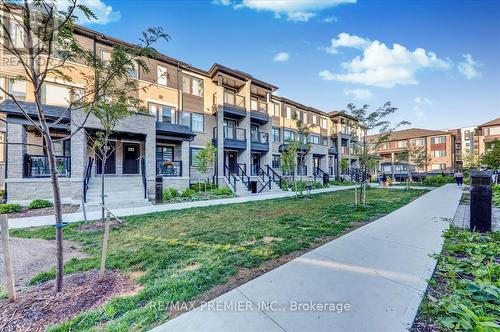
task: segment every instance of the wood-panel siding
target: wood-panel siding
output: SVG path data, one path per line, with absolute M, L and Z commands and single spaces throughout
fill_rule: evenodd
M 204 102 L 203 97 L 192 95 L 187 93 L 183 93 L 182 101 L 183 105 L 183 110 L 186 111 L 192 112 L 203 113 L 204 111 Z

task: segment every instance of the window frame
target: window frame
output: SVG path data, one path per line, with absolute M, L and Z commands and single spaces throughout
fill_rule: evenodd
M 190 147 L 190 156 L 189 161 L 190 167 L 196 167 L 200 166 L 194 163 L 195 159 L 195 153 L 194 155 L 193 151 L 197 151 L 198 153 L 204 148 L 196 147 Z
M 182 76 L 182 92 L 190 94 L 195 96 L 202 97 L 204 96 L 204 80 L 200 78 L 183 73 Z M 201 84 L 201 92 L 193 93 L 193 83 L 195 80 L 199 81 Z M 190 91 L 185 91 L 185 79 L 189 80 L 188 89 Z
M 272 126 L 272 131 L 273 143 L 280 143 L 281 141 L 281 128 L 273 127 Z M 275 133 L 277 130 L 277 136 L 278 140 L 274 139 L 276 138 Z
M 157 84 L 164 86 L 168 86 L 168 71 L 167 67 L 161 66 L 162 65 L 157 65 Z M 160 75 L 161 68 L 162 69 L 164 69 L 164 75 Z M 165 81 L 163 82 L 165 83 L 161 83 L 160 79 Z

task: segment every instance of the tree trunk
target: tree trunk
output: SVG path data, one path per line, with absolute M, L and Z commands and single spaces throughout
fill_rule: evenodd
M 108 135 L 107 133 L 104 140 L 104 144 L 102 148 L 101 154 L 102 158 L 101 181 L 101 206 L 102 204 L 101 211 L 101 218 L 104 225 L 105 219 L 105 167 L 108 155 Z

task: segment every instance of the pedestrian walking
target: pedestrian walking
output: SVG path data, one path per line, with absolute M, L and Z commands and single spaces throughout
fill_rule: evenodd
M 456 182 L 458 186 L 462 186 L 463 182 L 463 174 L 460 170 L 458 171 L 457 171 L 454 175 Z

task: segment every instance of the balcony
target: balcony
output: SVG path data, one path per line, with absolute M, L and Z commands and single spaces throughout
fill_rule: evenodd
M 45 155 L 28 155 L 28 154 L 24 156 L 24 178 L 41 178 L 50 177 L 50 173 L 48 157 Z M 71 157 L 67 156 L 56 156 L 56 167 L 57 173 L 59 177 L 71 177 Z
M 336 155 L 338 153 L 337 146 L 332 146 L 328 148 L 328 154 L 332 155 Z
M 213 107 L 214 115 L 218 111 L 219 107 L 222 107 L 224 113 L 224 117 L 238 120 L 243 118 L 246 116 L 245 97 L 238 94 L 232 91 L 228 90 L 224 90 L 223 97 L 223 105 L 219 105 L 217 99 L 217 92 L 213 96 Z
M 342 146 L 341 149 L 341 154 L 344 155 L 348 155 L 349 153 L 349 148 L 346 146 Z
M 269 118 L 268 111 L 267 102 L 265 102 L 260 100 L 252 99 L 251 102 L 251 122 L 259 124 L 265 124 L 269 122 Z
M 247 144 L 246 135 L 246 131 L 244 128 L 232 127 L 223 127 L 224 139 L 224 148 L 234 149 L 239 150 L 245 150 Z M 213 144 L 217 147 L 217 126 L 213 130 Z
M 256 151 L 264 152 L 268 152 L 269 150 L 269 136 L 267 133 L 263 133 L 259 131 L 255 132 L 251 132 L 251 150 Z
M 158 160 L 156 162 L 156 173 L 157 175 L 161 175 L 165 177 L 181 177 L 182 175 L 182 161 L 159 160 Z

